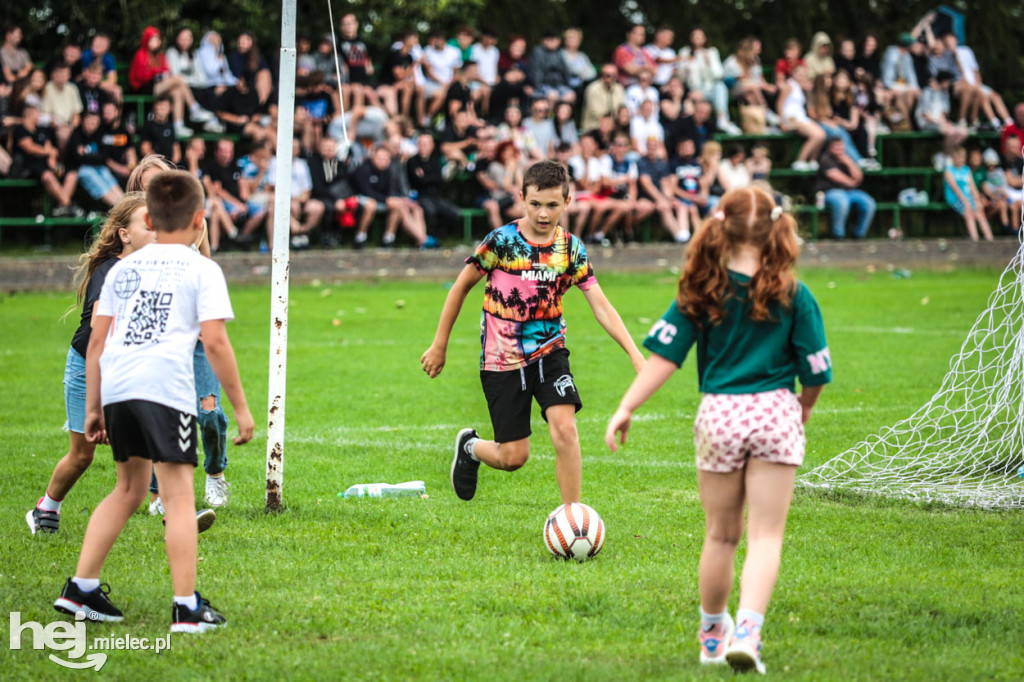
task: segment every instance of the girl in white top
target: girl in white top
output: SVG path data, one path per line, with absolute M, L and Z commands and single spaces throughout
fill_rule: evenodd
M 817 159 L 826 140 L 826 132 L 808 116 L 806 106 L 806 92 L 811 84 L 806 65 L 799 65 L 793 68 L 792 76 L 782 84 L 778 104 L 782 131 L 795 131 L 806 139 L 792 165 L 793 170 L 817 170 Z
M 724 72 L 720 54 L 716 47 L 707 45 L 706 33 L 700 28 L 694 28 L 690 34 L 690 44 L 680 50 L 678 72 L 689 89 L 702 92 L 712 103 L 717 113 L 717 124 L 719 129 L 730 134 L 738 134 L 742 131 L 729 120 L 728 102 L 729 92 L 723 80 Z

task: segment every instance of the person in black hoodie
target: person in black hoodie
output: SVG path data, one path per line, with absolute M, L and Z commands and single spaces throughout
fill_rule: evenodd
M 340 238 L 337 232 L 337 227 L 346 228 L 357 227 L 356 216 L 359 215 L 358 226 L 358 233 L 365 235 L 376 213 L 376 200 L 369 199 L 362 201 L 356 196 L 347 162 L 338 158 L 337 142 L 333 137 L 325 136 L 320 141 L 317 152 L 310 157 L 309 164 L 313 186 L 312 197 L 322 201 L 326 208 L 322 234 L 323 246 L 332 247 L 340 245 Z
M 420 134 L 417 140 L 418 153 L 410 158 L 406 163 L 409 185 L 412 191 L 416 193 L 415 199 L 423 209 L 427 226 L 436 234 L 442 226 L 449 231 L 455 231 L 461 218 L 460 208 L 440 195 L 440 190 L 443 184 L 440 155 L 436 148 L 434 138 L 429 134 Z
M 125 194 L 106 163 L 107 159 L 104 153 L 103 133 L 100 127 L 101 119 L 98 111 L 84 111 L 80 124 L 72 133 L 65 151 L 65 165 L 68 170 L 77 170 L 80 184 L 94 200 L 101 201 L 111 209 Z

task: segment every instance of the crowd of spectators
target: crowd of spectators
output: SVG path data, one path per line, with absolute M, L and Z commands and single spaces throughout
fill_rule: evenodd
M 369 244 L 373 221 L 381 216 L 381 245 L 394 245 L 400 230 L 413 245 L 429 249 L 461 226 L 460 206 L 482 208 L 492 228 L 522 214 L 518 186 L 526 166 L 540 159 L 559 159 L 570 169 L 575 186 L 568 218 L 573 232 L 590 241 L 632 240 L 641 221 L 656 220 L 674 240 L 684 243 L 727 190 L 756 184 L 770 190 L 768 148 L 728 142 L 729 135 L 792 133 L 804 139 L 791 168 L 817 175 L 816 189 L 830 210 L 833 237 L 843 237 L 848 214 L 855 216 L 852 237 L 866 236 L 875 208 L 873 198 L 859 189 L 865 171 L 877 170 L 875 136 L 891 131 L 936 131 L 944 142 L 934 161 L 954 191 L 945 193 L 972 231 L 988 235 L 987 215 L 1008 226 L 1020 204 L 1024 103 L 1011 115 L 1001 96 L 985 83 L 973 52 L 948 31 L 936 36 L 931 15 L 884 50 L 875 35 L 834 40 L 822 31 L 812 36 L 806 53 L 798 38 L 789 39 L 773 68 L 762 65 L 762 43 L 755 37 L 744 38 L 726 56 L 695 26 L 680 45 L 672 27 L 631 26 L 612 53 L 592 62 L 580 30 L 548 31 L 537 46 L 487 26 L 458 28 L 455 34 L 403 32 L 380 54 L 361 40 L 359 17 L 346 13 L 339 25 L 337 72 L 331 36 L 298 38 L 290 225 L 286 228 L 293 247 Z M 249 248 L 274 238 L 273 209 L 277 124 L 276 65 L 245 30 L 229 43 L 214 30 L 197 37 L 185 28 L 166 39 L 156 27 L 147 27 L 121 78 L 108 34 L 94 33 L 87 46 L 69 43 L 56 55 L 29 54 L 18 26 L 6 26 L 0 58 L 0 176 L 36 178 L 53 201 L 53 216 L 79 216 L 81 203 L 112 206 L 139 157 L 157 153 L 200 177 L 206 187 L 212 248 Z M 971 130 L 1003 130 L 998 147 L 972 150 L 973 186 L 963 180 L 967 161 L 960 151 Z M 142 121 L 123 102 L 128 94 L 153 97 Z

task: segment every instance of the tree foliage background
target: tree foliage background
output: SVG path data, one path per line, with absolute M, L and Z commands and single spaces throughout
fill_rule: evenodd
M 702 26 L 725 57 L 745 35 L 756 35 L 764 41 L 764 63 L 771 64 L 781 53 L 783 41 L 792 36 L 807 44 L 815 31 L 824 30 L 834 38 L 847 35 L 858 40 L 869 31 L 877 33 L 883 46 L 894 43 L 900 32 L 909 30 L 924 14 L 938 6 L 934 0 L 857 0 L 845 3 L 822 0 L 332 0 L 335 19 L 351 10 L 364 21 L 364 39 L 380 54 L 399 30 L 410 27 L 422 31 L 438 26 L 451 32 L 459 25 L 494 25 L 503 39 L 514 32 L 524 36 L 533 46 L 546 30 L 577 26 L 584 30 L 584 49 L 596 63 L 608 58 L 631 22 L 637 21 L 651 28 L 664 24 L 677 30 L 677 47 L 684 42 L 691 27 Z M 280 2 L 260 0 L 33 0 L 28 2 L 4 1 L 3 20 L 23 26 L 26 47 L 35 60 L 48 59 L 69 39 L 84 41 L 98 29 L 112 35 L 116 54 L 126 63 L 135 51 L 144 26 L 152 24 L 169 34 L 184 26 L 198 33 L 211 28 L 220 31 L 229 43 L 243 28 L 253 31 L 263 52 L 273 60 L 280 42 Z M 967 44 L 975 50 L 985 78 L 1011 102 L 1024 101 L 1024 3 L 1019 0 L 958 0 L 947 5 L 965 15 Z M 298 32 L 314 38 L 329 31 L 327 0 L 299 0 Z

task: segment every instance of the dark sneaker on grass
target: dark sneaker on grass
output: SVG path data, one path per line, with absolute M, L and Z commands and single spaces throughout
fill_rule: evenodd
M 38 533 L 51 534 L 56 534 L 59 530 L 60 512 L 45 511 L 36 507 L 29 511 L 26 515 L 26 521 L 33 535 Z
M 202 533 L 210 528 L 214 523 L 216 519 L 216 512 L 212 509 L 196 510 L 196 516 L 198 533 Z M 166 527 L 166 518 L 162 518 L 162 522 Z
M 82 612 L 87 620 L 94 621 L 119 622 L 123 620 L 123 613 L 111 603 L 108 596 L 110 589 L 109 584 L 103 583 L 96 589 L 89 592 L 84 592 L 68 577 L 61 595 L 54 603 L 54 608 L 59 612 L 74 616 Z
M 453 488 L 459 498 L 467 501 L 473 498 L 476 490 L 480 463 L 472 458 L 467 448 L 468 442 L 478 437 L 476 430 L 467 428 L 460 431 L 456 438 L 451 471 L 451 480 Z
M 185 606 L 175 603 L 172 612 L 172 619 L 171 632 L 189 633 L 198 634 L 220 627 L 225 627 L 227 622 L 223 615 L 213 608 L 211 604 L 196 592 L 197 607 L 194 611 Z

